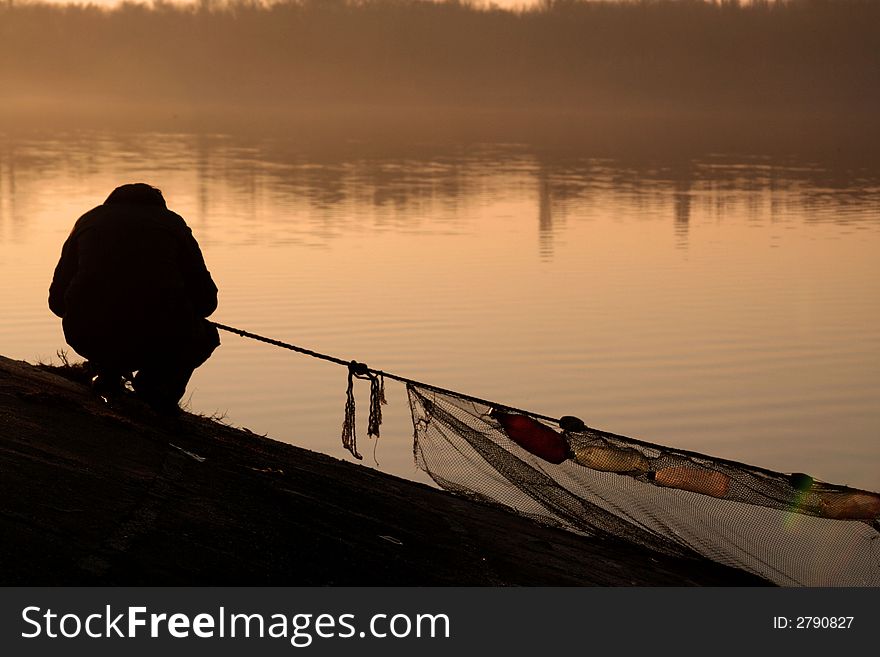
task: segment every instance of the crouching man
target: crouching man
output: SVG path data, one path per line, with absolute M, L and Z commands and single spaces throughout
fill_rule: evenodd
M 137 371 L 132 383 L 136 393 L 159 413 L 175 413 L 193 371 L 207 360 L 219 343 L 218 331 L 206 318 L 217 308 L 217 288 L 207 269 L 200 248 L 183 218 L 168 209 L 161 191 L 144 183 L 126 184 L 114 190 L 104 203 L 79 218 L 63 246 L 49 291 L 49 308 L 61 318 L 66 342 L 90 363 L 95 391 L 105 396 L 121 390 L 124 375 Z

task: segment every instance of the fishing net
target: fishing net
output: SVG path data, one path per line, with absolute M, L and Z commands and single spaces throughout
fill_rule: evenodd
M 801 473 L 784 474 L 736 462 L 652 444 L 593 429 L 575 417 L 553 419 L 460 394 L 236 328 L 213 323 L 219 329 L 348 367 L 349 376 L 342 436 L 343 446 L 359 459 L 355 427 L 354 378 L 371 381 L 368 435 L 379 437 L 385 377 L 406 383 L 414 426 L 414 453 L 417 464 L 441 487 L 476 500 L 499 505 L 534 520 L 590 536 L 616 537 L 668 555 L 708 559 L 748 571 L 781 585 L 826 586 L 880 586 L 880 494 L 826 483 Z
M 804 474 L 786 474 L 639 441 L 589 428 L 574 417 L 557 420 L 558 429 L 535 416 L 409 383 L 407 387 L 415 431 L 414 451 L 417 464 L 441 487 L 470 498 L 502 506 L 543 523 L 592 536 L 615 536 L 666 554 L 687 557 L 703 557 L 751 572 L 780 585 L 829 586 L 880 586 L 880 496 L 870 492 L 819 482 Z

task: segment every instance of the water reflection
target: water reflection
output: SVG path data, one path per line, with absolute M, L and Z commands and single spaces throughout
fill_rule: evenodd
M 674 226 L 676 238 L 676 243 L 678 247 L 687 247 L 691 209 L 691 191 L 692 177 L 685 175 L 676 179 L 673 185 L 674 213 Z
M 63 345 L 59 328 L 45 308 L 46 287 L 61 244 L 74 218 L 99 202 L 121 181 L 154 182 L 195 231 L 221 290 L 220 321 L 448 387 L 552 415 L 583 414 L 596 426 L 676 446 L 879 489 L 876 443 L 880 316 L 866 301 L 880 294 L 876 252 L 880 245 L 880 170 L 863 163 L 792 157 L 679 153 L 611 158 L 605 151 L 485 141 L 418 142 L 408 146 L 344 140 L 322 149 L 297 137 L 195 132 L 69 132 L 0 135 L 0 275 L 9 282 L 0 299 L 7 318 L 0 330 L 5 356 L 31 359 L 50 356 Z M 335 373 L 230 338 L 195 381 L 195 409 L 227 411 L 233 422 L 339 456 L 340 380 Z M 406 402 L 400 397 L 391 400 L 383 469 L 413 477 Z M 826 440 L 844 430 L 847 450 L 830 450 Z
M 243 144 L 232 136 L 176 134 L 116 135 L 74 133 L 51 139 L 0 137 L 0 209 L 12 223 L 27 216 L 33 209 L 15 203 L 40 203 L 36 188 L 51 179 L 57 194 L 84 181 L 105 178 L 110 185 L 139 176 L 151 179 L 178 176 L 189 185 L 197 223 L 207 230 L 219 211 L 233 200 L 244 221 L 234 238 L 250 242 L 266 239 L 265 223 L 273 224 L 271 239 L 296 239 L 299 229 L 290 214 L 307 206 L 311 232 L 331 240 L 335 231 L 349 225 L 357 214 L 351 208 L 373 206 L 379 228 L 409 230 L 429 215 L 432 228 L 444 225 L 453 230 L 467 219 L 459 214 L 461 200 L 487 194 L 502 197 L 532 185 L 537 189 L 538 248 L 542 258 L 553 258 L 553 236 L 564 229 L 563 218 L 573 206 L 604 202 L 628 204 L 646 218 L 662 214 L 667 205 L 678 246 L 686 246 L 695 202 L 719 218 L 729 213 L 732 205 L 743 204 L 748 216 L 778 218 L 801 208 L 805 222 L 871 222 L 875 216 L 858 211 L 880 199 L 880 173 L 874 169 L 842 170 L 782 161 L 728 161 L 718 156 L 683 163 L 611 162 L 604 158 L 562 157 L 516 145 L 475 146 L 431 149 L 405 157 L 387 158 L 353 144 L 348 152 L 335 152 L 336 158 L 314 159 L 297 150 L 297 145 L 276 140 Z M 288 211 L 253 218 L 269 205 Z
M 553 236 L 554 230 L 551 189 L 550 183 L 545 169 L 540 169 L 537 177 L 538 189 L 538 212 L 539 234 L 539 250 L 542 260 L 552 259 L 553 254 Z

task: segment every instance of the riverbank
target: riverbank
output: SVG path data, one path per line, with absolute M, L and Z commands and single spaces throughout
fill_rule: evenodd
M 0 357 L 0 557 L 2 585 L 527 585 L 599 585 L 606 586 L 749 585 L 763 583 L 755 577 L 708 561 L 673 559 L 620 542 L 589 539 L 558 530 L 418 484 L 237 429 L 211 419 L 185 413 L 174 419 L 160 418 L 134 399 L 110 405 L 94 397 L 87 386 L 36 366 Z

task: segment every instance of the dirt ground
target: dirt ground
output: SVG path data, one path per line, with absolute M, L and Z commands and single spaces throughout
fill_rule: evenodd
M 703 560 L 672 559 L 622 542 L 584 538 L 430 488 L 190 414 L 173 419 L 159 417 L 134 399 L 108 404 L 95 397 L 87 386 L 34 366 L 0 356 L 0 585 L 477 585 L 627 585 L 650 586 L 764 584 L 756 577 Z

